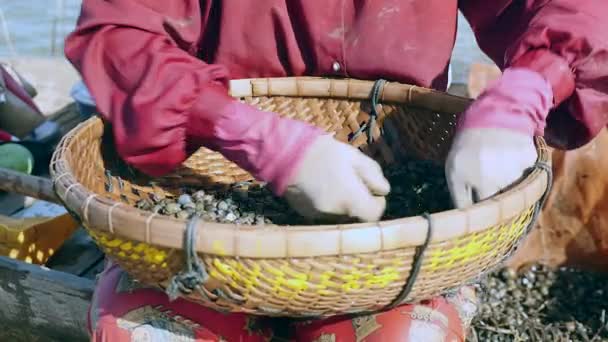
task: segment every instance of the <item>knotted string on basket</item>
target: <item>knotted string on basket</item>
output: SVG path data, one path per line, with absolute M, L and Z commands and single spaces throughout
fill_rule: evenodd
M 553 172 L 551 166 L 547 163 L 543 161 L 537 161 L 531 169 L 532 171 L 538 168 L 544 171 L 547 175 L 547 186 L 544 192 L 539 201 L 535 204 L 531 219 L 529 223 L 515 243 L 513 245 L 509 252 L 505 254 L 500 263 L 497 264 L 495 268 L 484 272 L 484 275 L 493 271 L 502 265 L 502 262 L 509 258 L 517 249 L 520 245 L 523 240 L 528 236 L 529 232 L 533 229 L 536 224 L 539 217 L 552 189 L 553 181 Z
M 361 133 L 366 132 L 367 136 L 367 141 L 370 145 L 373 141 L 373 131 L 375 127 L 378 114 L 376 109 L 379 99 L 381 90 L 386 82 L 386 80 L 380 79 L 374 82 L 371 93 L 371 107 L 370 116 L 369 120 L 362 124 L 358 130 L 353 133 L 349 139 L 349 143 L 350 142 L 354 141 Z
M 414 260 L 410 275 L 407 280 L 404 286 L 398 296 L 390 303 L 383 309 L 389 310 L 399 305 L 408 297 L 412 290 L 415 284 L 418 275 L 422 266 L 422 262 L 424 258 L 424 255 L 432 239 L 433 231 L 433 226 L 430 214 L 428 213 L 423 213 L 422 216 L 427 220 L 428 226 L 426 237 L 424 243 L 418 247 L 414 256 Z
M 539 161 L 535 164 L 534 168 L 538 168 L 546 172 L 547 176 L 547 183 L 548 181 L 547 187 L 543 195 L 535 208 L 532 219 L 531 219 L 530 223 L 526 229 L 524 236 L 532 229 L 536 222 L 547 200 L 552 189 L 553 181 L 553 174 L 551 165 L 543 161 Z
M 520 236 L 511 248 L 497 264 L 481 273 L 475 278 L 468 282 L 466 285 L 478 284 L 486 275 L 496 271 L 503 265 L 503 262 L 513 255 L 526 237 L 536 224 L 542 210 L 547 201 L 553 186 L 553 171 L 551 165 L 543 161 L 537 161 L 531 169 L 532 171 L 537 168 L 543 170 L 547 175 L 547 186 L 539 201 L 535 205 L 531 220 Z
M 54 178 L 52 182 L 52 188 L 59 202 L 58 204 L 62 205 L 70 216 L 76 221 L 82 223 L 86 227 L 88 226 L 88 222 L 84 222 L 80 216 L 73 210 L 67 205 L 66 199 L 70 189 L 73 184 L 66 189 L 63 195 L 60 194 L 58 188 L 58 182 L 62 177 L 70 175 L 66 172 Z
M 181 294 L 189 294 L 200 287 L 200 285 L 207 281 L 209 276 L 203 264 L 196 253 L 195 243 L 197 234 L 197 227 L 198 217 L 194 216 L 188 223 L 184 235 L 184 243 L 185 261 L 186 267 L 177 274 L 171 278 L 170 284 L 165 291 L 171 301 L 175 300 Z
M 531 220 L 524 231 L 519 238 L 513 245 L 511 249 L 494 268 L 487 270 L 480 276 L 475 278 L 475 281 L 469 283 L 469 284 L 477 282 L 479 278 L 501 266 L 503 261 L 509 258 L 515 252 L 522 241 L 529 233 L 535 225 L 552 189 L 553 181 L 553 174 L 551 166 L 547 163 L 543 161 L 537 161 L 532 169 L 540 169 L 546 172 L 547 176 L 547 187 L 541 198 L 535 205 Z M 431 240 L 433 227 L 429 213 L 421 215 L 428 221 L 428 229 L 425 241 L 417 250 L 414 260 L 413 266 L 407 281 L 399 295 L 389 304 L 382 310 L 388 310 L 400 305 L 409 295 L 414 285 L 421 268 L 424 254 Z
M 502 262 L 511 256 L 517 249 L 525 238 L 533 228 L 536 224 L 542 210 L 547 201 L 547 200 L 552 189 L 553 181 L 553 172 L 551 166 L 547 163 L 543 161 L 537 161 L 532 169 L 533 170 L 538 168 L 544 171 L 547 175 L 547 186 L 544 193 L 540 199 L 535 205 L 531 220 L 527 226 L 524 231 L 515 243 L 511 249 L 505 256 L 498 265 L 499 267 Z

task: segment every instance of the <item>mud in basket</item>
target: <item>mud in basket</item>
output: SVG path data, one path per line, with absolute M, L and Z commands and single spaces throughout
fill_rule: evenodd
M 158 287 L 218 310 L 271 316 L 316 317 L 375 311 L 436 296 L 475 280 L 482 274 L 497 266 L 513 251 L 532 225 L 548 187 L 550 176 L 546 171 L 551 159 L 542 139 L 536 138 L 539 162 L 524 178 L 507 191 L 464 210 L 455 210 L 376 223 L 316 226 L 272 226 L 258 227 L 176 219 L 136 209 L 134 205 L 139 199 L 156 195 L 174 194 L 183 186 L 202 186 L 214 187 L 251 179 L 250 175 L 215 152 L 200 148 L 176 173 L 152 181 L 144 179 L 122 167 L 114 151 L 108 128 L 99 118 L 91 118 L 66 135 L 54 155 L 51 171 L 56 193 L 70 212 L 81 221 L 108 256 L 140 282 Z M 423 88 L 396 83 L 316 78 L 239 79 L 231 82 L 231 95 L 262 109 L 312 123 L 355 145 L 384 165 L 397 162 L 406 155 L 442 161 L 447 154 L 457 116 L 470 104 L 470 100 Z

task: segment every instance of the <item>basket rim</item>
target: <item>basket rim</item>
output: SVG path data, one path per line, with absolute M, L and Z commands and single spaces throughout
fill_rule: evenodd
M 231 224 L 197 221 L 198 235 L 195 242 L 195 251 L 205 254 L 250 258 L 299 258 L 358 254 L 385 251 L 423 245 L 427 236 L 428 222 L 422 215 L 377 222 L 336 225 L 298 226 L 243 226 Z M 144 211 L 94 193 L 77 181 L 65 156 L 71 143 L 83 129 L 103 122 L 99 117 L 93 117 L 80 124 L 63 137 L 54 154 L 49 168 L 57 195 L 68 209 L 82 220 L 83 225 L 95 231 L 110 233 L 128 239 L 170 249 L 182 249 L 187 220 L 172 218 Z M 547 174 L 540 167 L 534 167 L 532 171 L 504 192 L 466 208 L 438 212 L 430 215 L 433 225 L 432 243 L 450 240 L 475 232 L 480 232 L 511 219 L 534 206 L 544 196 L 548 180 Z M 374 82 L 349 79 L 331 79 L 316 77 L 283 77 L 233 80 L 230 84 L 230 92 L 233 97 L 266 96 L 285 96 L 357 99 L 368 99 Z M 443 113 L 458 113 L 464 111 L 473 100 L 422 87 L 391 82 L 386 84 L 381 97 L 381 102 L 393 102 L 421 107 Z M 551 165 L 550 153 L 543 139 L 535 137 L 538 161 Z M 90 226 L 91 218 L 96 222 Z

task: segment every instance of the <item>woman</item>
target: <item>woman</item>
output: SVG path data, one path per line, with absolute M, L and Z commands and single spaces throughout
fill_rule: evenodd
M 291 76 L 331 76 L 374 80 L 380 78 L 444 90 L 459 8 L 471 23 L 481 47 L 504 71 L 499 81 L 484 92 L 463 116 L 445 167 L 453 200 L 460 207 L 490 196 L 514 181 L 537 159 L 532 136 L 541 134 L 555 147 L 570 149 L 586 144 L 608 121 L 608 43 L 602 34 L 608 30 L 608 3 L 601 0 L 458 1 L 454 0 L 360 0 L 220 1 L 84 0 L 77 29 L 66 41 L 66 55 L 82 75 L 105 119 L 111 122 L 118 151 L 126 161 L 149 175 L 160 176 L 173 170 L 202 145 L 217 151 L 269 185 L 276 194 L 285 196 L 295 210 L 312 217 L 326 213 L 354 216 L 365 222 L 380 218 L 390 188 L 378 165 L 363 154 L 304 123 L 281 118 L 240 103 L 227 95 L 228 79 Z M 102 277 L 96 295 L 102 307 L 92 310 L 95 336 L 117 342 L 144 332 L 134 333 L 123 314 L 140 315 L 148 308 L 168 322 L 175 313 L 206 332 L 196 335 L 216 341 L 229 332 L 231 341 L 259 340 L 263 337 L 239 328 L 247 318 L 239 315 L 224 316 L 184 302 L 167 303 L 163 296 L 150 290 L 136 290 L 130 294 L 113 291 L 121 278 L 119 268 L 111 265 Z M 463 321 L 443 297 L 423 306 L 409 306 L 353 322 L 347 317 L 300 326 L 295 334 L 300 340 L 375 341 L 416 340 L 417 333 L 425 332 L 425 341 L 462 338 L 462 325 L 442 318 L 450 316 Z M 411 318 L 414 308 L 436 308 L 425 322 Z M 159 304 L 163 309 L 151 310 Z

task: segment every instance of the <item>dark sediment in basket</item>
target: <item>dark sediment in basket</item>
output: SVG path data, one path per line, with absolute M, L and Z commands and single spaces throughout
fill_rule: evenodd
M 251 182 L 241 182 L 224 189 L 183 189 L 173 197 L 144 199 L 137 202 L 137 208 L 183 219 L 189 219 L 196 215 L 207 221 L 253 225 L 269 224 L 290 225 L 336 223 L 335 218 L 328 220 L 318 219 L 314 221 L 306 220 L 295 212 L 284 199 L 276 197 L 264 185 Z M 427 212 L 431 213 L 451 209 L 451 202 L 444 175 L 443 167 L 430 161 L 416 160 L 410 160 L 406 162 L 389 166 L 383 171 L 391 185 L 391 192 L 387 198 L 387 208 L 383 219 L 393 219 L 417 215 Z M 338 219 L 344 222 L 353 222 L 348 219 Z

